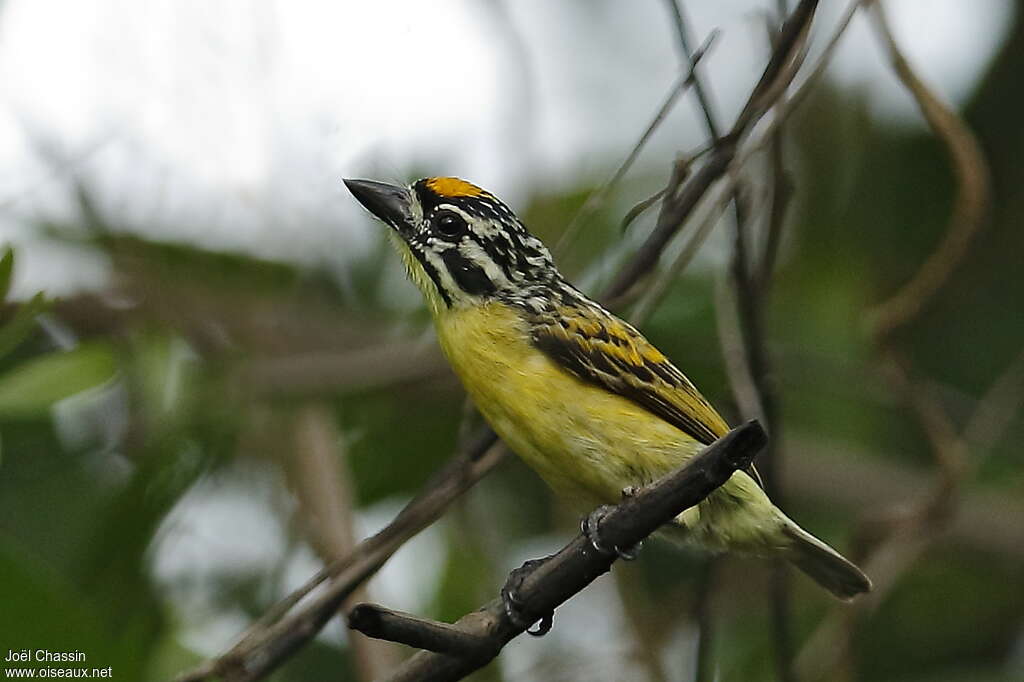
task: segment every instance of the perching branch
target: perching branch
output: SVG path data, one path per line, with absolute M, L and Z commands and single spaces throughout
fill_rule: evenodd
M 595 545 L 593 537 L 581 532 L 557 554 L 539 561 L 530 562 L 511 574 L 505 588 L 513 594 L 521 616 L 518 623 L 508 614 L 503 599 L 495 599 L 452 625 L 428 621 L 367 604 L 357 606 L 349 616 L 349 626 L 368 635 L 433 649 L 416 654 L 388 678 L 391 682 L 425 682 L 458 680 L 492 660 L 506 643 L 524 632 L 523 623 L 549 618 L 556 608 L 610 569 L 618 555 Z M 720 438 L 678 470 L 626 497 L 619 505 L 602 510 L 590 532 L 596 534 L 603 547 L 633 547 L 686 509 L 697 504 L 728 479 L 735 471 L 747 467 L 768 440 L 758 422 L 749 422 Z

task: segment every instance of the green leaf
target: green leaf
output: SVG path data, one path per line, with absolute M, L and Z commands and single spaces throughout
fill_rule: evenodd
M 16 348 L 33 330 L 36 316 L 45 310 L 48 304 L 43 294 L 39 292 L 30 300 L 20 305 L 13 317 L 0 330 L 0 358 Z
M 11 247 L 7 247 L 2 257 L 0 257 L 0 304 L 5 300 L 9 292 L 12 278 L 14 259 L 14 252 Z
M 0 377 L 0 418 L 29 418 L 45 415 L 55 402 L 108 381 L 116 374 L 116 362 L 112 350 L 106 345 L 94 344 L 82 346 L 72 351 L 49 354 L 26 362 Z

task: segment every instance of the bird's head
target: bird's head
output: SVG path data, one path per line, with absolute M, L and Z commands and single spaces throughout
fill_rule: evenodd
M 491 298 L 523 296 L 532 286 L 559 278 L 548 249 L 529 232 L 505 204 L 487 191 L 458 178 L 438 177 L 421 179 L 406 187 L 365 180 L 344 180 L 345 184 L 360 203 L 376 217 L 391 227 L 390 237 L 403 258 L 411 278 L 423 292 L 435 315 L 451 308 L 478 304 Z

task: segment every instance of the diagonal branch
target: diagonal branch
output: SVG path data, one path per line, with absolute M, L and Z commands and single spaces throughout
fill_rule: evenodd
M 680 0 L 665 0 L 673 20 L 681 55 L 694 73 L 693 78 L 694 90 L 699 107 L 704 116 L 706 127 L 712 139 L 712 143 L 716 143 L 720 136 L 710 95 L 704 85 L 703 81 L 696 72 L 697 67 L 698 53 L 691 49 L 691 40 L 684 13 Z
M 597 211 L 613 187 L 620 182 L 635 162 L 643 149 L 670 112 L 680 97 L 689 87 L 698 85 L 697 66 L 710 50 L 718 36 L 717 32 L 712 32 L 690 58 L 690 66 L 686 74 L 675 84 L 649 124 L 627 156 L 608 181 L 599 188 L 588 195 L 582 206 L 572 219 L 555 246 L 556 256 L 568 248 L 585 222 Z
M 333 563 L 272 608 L 248 630 L 231 650 L 179 677 L 177 682 L 198 682 L 217 675 L 230 682 L 242 682 L 260 679 L 313 638 L 357 587 L 378 570 L 406 541 L 440 517 L 451 503 L 503 460 L 507 452 L 490 429 L 483 431 L 471 444 L 433 477 L 421 494 L 411 500 L 391 523 L 375 535 L 358 544 L 350 554 Z M 326 581 L 327 586 L 320 595 L 293 613 L 293 608 Z
M 765 70 L 731 129 L 708 154 L 704 165 L 681 187 L 669 187 L 665 194 L 655 228 L 630 261 L 623 267 L 604 293 L 604 297 L 613 298 L 622 295 L 656 264 L 664 248 L 693 211 L 712 184 L 725 174 L 736 156 L 740 141 L 783 92 L 795 76 L 795 69 L 788 68 L 800 54 L 817 5 L 817 0 L 802 0 L 783 25 L 775 48 Z
M 737 470 L 747 467 L 768 440 L 758 422 L 748 422 L 720 438 L 678 470 L 625 498 L 619 505 L 595 512 L 597 528 L 588 534 L 582 532 L 556 554 L 541 561 L 529 562 L 510 576 L 505 590 L 513 590 L 521 618 L 513 620 L 503 599 L 495 599 L 452 625 L 427 621 L 370 605 L 358 605 L 350 616 L 349 625 L 371 636 L 431 647 L 435 651 L 422 651 L 411 658 L 388 679 L 392 682 L 406 681 L 431 682 L 458 680 L 493 660 L 505 644 L 525 631 L 523 623 L 534 622 L 550 615 L 555 609 L 610 569 L 617 557 L 615 552 L 600 549 L 593 541 L 595 531 L 605 547 L 633 547 L 688 508 L 697 504 L 726 481 Z

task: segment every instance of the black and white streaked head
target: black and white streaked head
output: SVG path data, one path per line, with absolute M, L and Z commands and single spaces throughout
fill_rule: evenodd
M 476 305 L 493 298 L 535 310 L 545 305 L 553 287 L 564 297 L 581 295 L 562 279 L 545 245 L 532 235 L 505 204 L 487 191 L 458 178 L 438 177 L 421 179 L 406 187 L 365 180 L 344 180 L 345 184 L 359 202 L 375 216 L 393 229 L 389 234 L 402 257 L 412 279 L 422 291 L 435 316 L 448 309 Z

